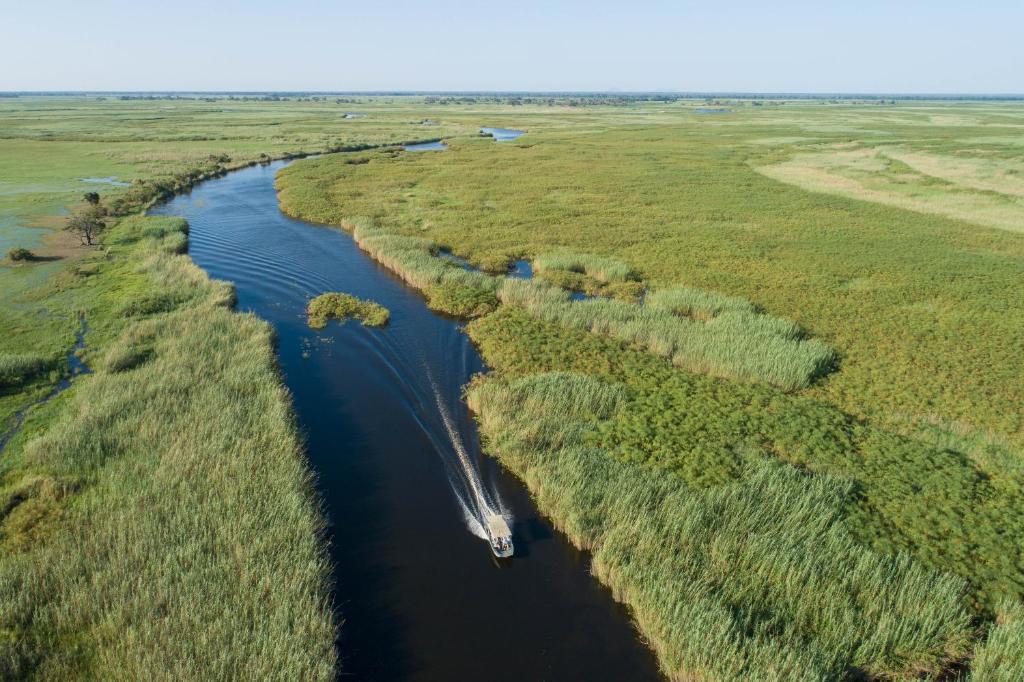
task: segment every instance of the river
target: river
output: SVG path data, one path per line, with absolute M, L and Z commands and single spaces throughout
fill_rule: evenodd
M 329 524 L 336 600 L 343 622 L 339 645 L 343 678 L 361 680 L 660 680 L 654 657 L 640 640 L 626 612 L 589 573 L 589 557 L 573 548 L 535 509 L 524 487 L 480 450 L 476 430 L 461 397 L 462 386 L 485 366 L 458 322 L 429 311 L 422 297 L 362 252 L 346 232 L 294 220 L 279 212 L 273 181 L 283 162 L 243 169 L 203 183 L 151 213 L 184 216 L 190 223 L 190 257 L 212 276 L 236 284 L 239 311 L 252 311 L 276 328 L 281 369 L 292 398 Z M 382 329 L 335 323 L 318 332 L 307 328 L 304 311 L 308 298 L 326 291 L 342 291 L 379 302 L 391 311 L 390 325 Z M 500 564 L 474 531 L 473 486 L 511 519 L 516 557 Z

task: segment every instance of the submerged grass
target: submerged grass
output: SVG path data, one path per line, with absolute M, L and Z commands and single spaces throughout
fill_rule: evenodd
M 338 292 L 329 292 L 317 296 L 309 301 L 307 308 L 308 325 L 315 329 L 323 329 L 331 319 L 343 321 L 352 318 L 358 319 L 365 326 L 371 326 L 378 327 L 386 325 L 390 316 L 389 311 L 381 305 L 371 301 L 365 301 L 349 294 Z

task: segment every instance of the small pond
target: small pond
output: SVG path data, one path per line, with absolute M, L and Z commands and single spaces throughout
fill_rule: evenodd
M 531 279 L 533 276 L 532 264 L 529 260 L 523 259 L 515 260 L 507 273 L 509 277 L 521 279 Z
M 90 184 L 102 184 L 120 187 L 127 187 L 131 185 L 131 183 L 118 180 L 116 176 L 109 176 L 111 177 L 99 178 L 81 178 L 79 182 Z
M 501 142 L 504 141 L 511 141 L 525 134 L 525 131 L 510 129 L 487 127 L 482 127 L 480 130 L 483 135 L 487 135 L 493 137 L 495 141 Z

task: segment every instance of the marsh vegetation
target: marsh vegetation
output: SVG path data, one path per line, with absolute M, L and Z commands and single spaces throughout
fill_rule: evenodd
M 530 487 L 539 506 L 577 545 L 593 551 L 593 571 L 624 602 L 673 679 L 1020 678 L 1024 466 L 1024 383 L 1019 341 L 1022 263 L 1019 104 L 915 102 L 887 108 L 796 101 L 768 108 L 734 100 L 720 116 L 701 116 L 701 102 L 625 102 L 611 106 L 429 102 L 388 98 L 358 103 L 370 115 L 347 120 L 328 102 L 235 102 L 220 109 L 185 100 L 155 114 L 153 102 L 18 98 L 0 105 L 2 245 L 44 254 L 35 220 L 58 229 L 71 214 L 102 206 L 101 251 L 82 250 L 64 262 L 9 260 L 1 270 L 0 420 L 34 403 L 67 374 L 63 363 L 83 313 L 89 323 L 87 359 L 96 372 L 34 409 L 5 447 L 0 476 L 0 651 L 4 675 L 53 679 L 123 670 L 126 678 L 253 671 L 253 677 L 330 678 L 337 659 L 320 520 L 265 322 L 231 312 L 232 287 L 208 279 L 187 260 L 187 228 L 179 221 L 132 214 L 231 168 L 324 150 L 343 152 L 295 164 L 278 177 L 281 207 L 293 216 L 350 230 L 362 250 L 422 292 L 432 309 L 464 319 L 491 372 L 467 390 L 488 450 Z M 313 309 L 313 325 L 336 316 L 383 317 L 369 302 L 331 293 Z M 130 186 L 111 184 L 83 208 L 80 178 L 133 178 Z M 481 121 L 531 132 L 501 144 L 479 134 Z M 404 142 L 446 139 L 445 153 L 407 153 Z M 501 276 L 521 259 L 532 263 L 533 280 Z M 444 248 L 465 259 L 470 268 L 439 255 Z
M 670 679 L 838 679 L 854 668 L 876 678 L 940 671 L 967 652 L 971 638 L 970 615 L 961 600 L 966 586 L 961 580 L 930 571 L 906 557 L 885 557 L 862 547 L 842 523 L 853 491 L 849 481 L 802 473 L 752 451 L 734 484 L 695 489 L 680 479 L 618 461 L 587 437 L 629 404 L 624 387 L 578 373 L 557 372 L 528 375 L 520 379 L 478 381 L 467 396 L 495 453 L 520 476 L 532 483 L 538 500 L 578 545 L 593 551 L 593 570 L 623 600 L 632 605 L 636 619 L 648 634 Z
M 328 292 L 317 296 L 310 300 L 307 306 L 307 319 L 310 327 L 316 329 L 323 329 L 330 320 L 344 321 L 351 318 L 357 319 L 365 326 L 378 327 L 386 325 L 389 319 L 389 310 L 374 302 L 362 300 L 357 297 L 341 292 Z
M 5 678 L 70 679 L 92 670 L 102 677 L 113 670 L 127 678 L 231 675 L 243 669 L 257 676 L 328 679 L 334 667 L 334 619 L 326 588 L 328 569 L 320 539 L 320 522 L 286 397 L 276 374 L 269 329 L 263 321 L 230 312 L 231 286 L 209 280 L 178 248 L 186 226 L 181 220 L 135 217 L 122 220 L 105 239 L 106 252 L 92 258 L 97 269 L 87 277 L 68 276 L 59 286 L 85 296 L 85 315 L 105 343 L 94 373 L 31 415 L 5 451 L 1 525 L 0 593 L 6 633 L 0 643 L 0 670 Z M 22 377 L 45 366 L 41 357 L 4 356 L 4 376 Z
M 1006 300 L 1006 286 L 1022 273 L 1011 261 L 1024 245 L 1008 234 L 880 205 L 843 203 L 767 181 L 758 170 L 824 139 L 852 133 L 834 120 L 871 122 L 871 114 L 806 108 L 766 117 L 679 122 L 666 112 L 658 123 L 607 125 L 599 136 L 583 136 L 554 117 L 546 130 L 531 126 L 531 144 L 485 145 L 473 140 L 453 140 L 448 154 L 411 158 L 370 154 L 358 167 L 326 158 L 295 166 L 280 177 L 282 209 L 309 220 L 351 227 L 354 215 L 384 240 L 414 239 L 425 271 L 440 243 L 483 271 L 504 272 L 514 259 L 529 258 L 537 278 L 501 278 L 494 295 L 501 304 L 468 327 L 493 372 L 468 392 L 489 448 L 531 487 L 540 505 L 579 545 L 595 550 L 594 571 L 630 606 L 669 675 L 683 679 L 898 677 L 951 674 L 977 651 L 1012 676 L 1015 639 L 992 620 L 1023 597 L 1024 575 L 1011 557 L 1024 538 L 1016 492 L 1022 488 L 1019 415 L 1010 416 L 1021 386 L 1002 370 L 1020 362 L 1005 343 L 1010 316 L 1020 320 L 1024 310 Z M 917 126 L 908 112 L 898 130 L 901 145 L 921 148 L 932 129 Z M 878 610 L 823 615 L 823 605 L 803 614 L 802 603 Z M 973 335 L 971 351 L 953 342 L 951 329 Z M 948 280 L 947 268 L 977 274 Z M 913 599 L 885 597 L 889 588 Z

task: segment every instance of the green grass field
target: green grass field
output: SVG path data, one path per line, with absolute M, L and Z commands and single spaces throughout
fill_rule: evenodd
M 363 249 L 423 292 L 432 308 L 473 320 L 468 329 L 492 371 L 467 389 L 488 450 L 528 484 L 543 512 L 594 557 L 594 572 L 627 605 L 671 679 L 1016 679 L 1020 676 L 1024 465 L 1024 363 L 1016 346 L 1024 320 L 1020 137 L 1024 108 L 1015 103 L 728 102 L 726 114 L 702 115 L 702 102 L 634 102 L 619 106 L 427 104 L 420 98 L 264 102 L 27 97 L 0 100 L 0 246 L 30 248 L 45 259 L 0 263 L 0 423 L 41 398 L 67 373 L 64 358 L 85 318 L 85 360 L 95 371 L 49 402 L 30 409 L 0 463 L 0 668 L 5 676 L 44 679 L 232 675 L 243 669 L 262 679 L 326 679 L 335 674 L 335 630 L 317 512 L 265 323 L 230 312 L 232 289 L 207 279 L 182 253 L 188 242 L 179 221 L 131 216 L 150 201 L 236 166 L 303 153 L 360 148 L 292 164 L 278 178 L 282 208 L 292 215 L 349 229 Z M 98 251 L 70 244 L 55 230 L 91 189 L 121 213 Z M 339 296 L 314 309 L 314 322 L 355 313 L 380 322 L 383 312 Z M 370 147 L 441 137 L 448 151 L 415 154 Z M 535 282 L 504 279 L 501 273 L 519 257 L 533 261 Z M 477 135 L 481 125 L 527 130 L 517 141 L 501 143 Z M 468 272 L 438 255 L 444 248 L 482 269 Z M 113 176 L 129 187 L 80 182 Z M 573 290 L 597 298 L 571 302 Z

